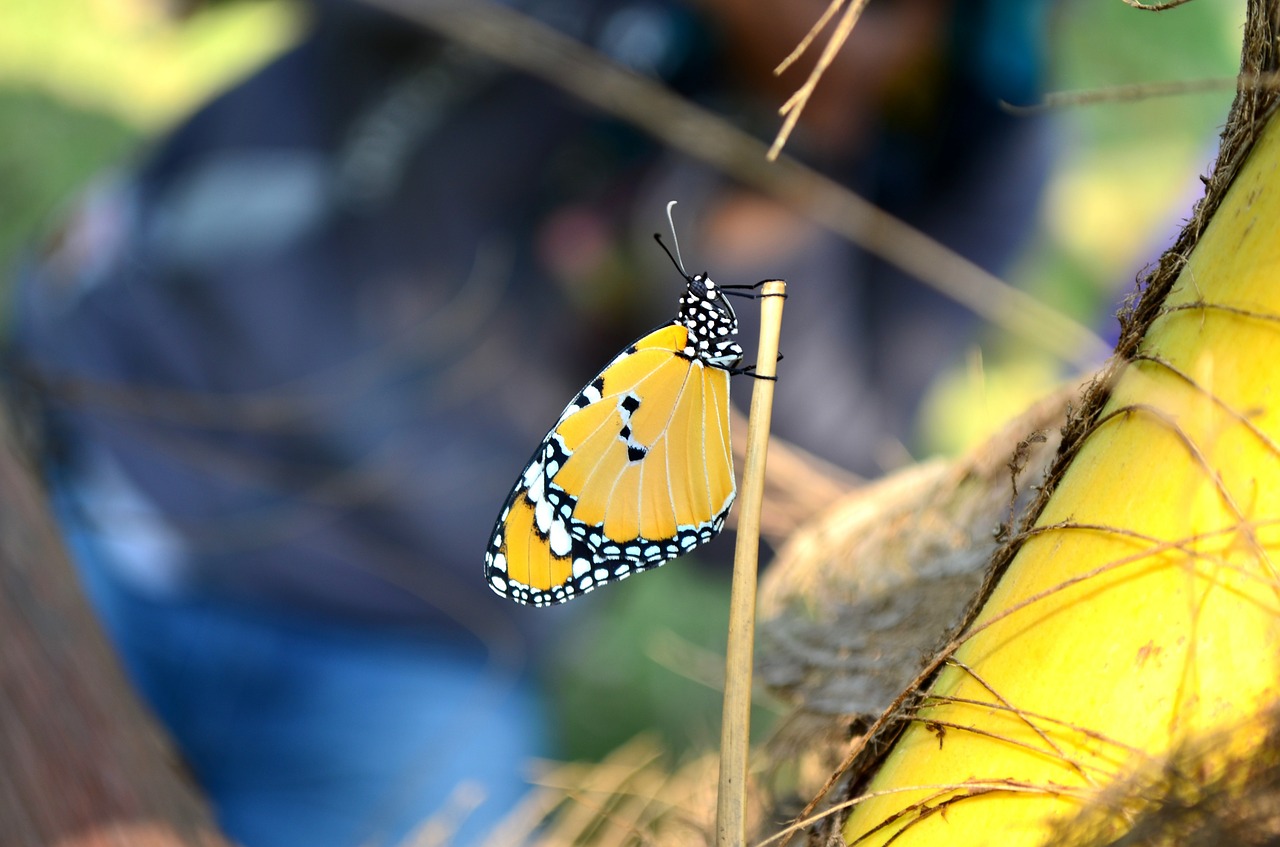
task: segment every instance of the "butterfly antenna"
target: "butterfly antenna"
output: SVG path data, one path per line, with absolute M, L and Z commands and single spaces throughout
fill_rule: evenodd
M 673 219 L 672 208 L 676 205 L 677 201 L 673 200 L 668 203 L 666 208 L 669 225 L 672 236 L 674 247 L 674 254 L 666 246 L 659 235 L 655 233 L 655 238 L 662 247 L 684 278 L 688 279 L 689 275 L 686 270 L 682 260 L 676 230 Z

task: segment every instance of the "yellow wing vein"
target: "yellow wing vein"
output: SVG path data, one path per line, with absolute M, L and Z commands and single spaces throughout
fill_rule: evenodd
M 664 359 L 657 362 L 651 370 L 633 381 L 632 385 L 637 385 L 651 377 L 659 370 L 666 366 L 668 360 Z M 622 396 L 632 389 L 623 389 L 609 394 L 602 394 L 600 402 Z M 667 350 L 664 348 L 646 348 L 646 350 L 630 354 L 632 356 L 639 355 L 650 350 L 659 350 L 670 353 L 673 357 L 676 355 L 674 351 Z M 607 382 L 608 380 L 608 373 L 612 366 L 600 374 L 600 378 Z M 616 364 L 624 360 L 619 360 Z
M 588 436 L 582 439 L 583 444 L 611 422 L 616 420 L 615 415 L 610 415 L 603 420 Z M 598 460 L 583 473 L 583 479 L 589 481 L 594 475 L 604 457 L 602 453 Z M 612 394 L 602 395 L 601 399 L 592 404 L 586 408 L 623 396 L 628 391 L 624 390 Z M 664 366 L 665 362 L 659 362 L 653 369 L 636 381 L 636 384 L 642 382 L 650 377 Z M 609 368 L 607 368 L 601 373 L 600 378 L 606 379 Z M 580 498 L 588 486 L 584 483 L 584 491 L 576 493 Z M 609 495 L 612 496 L 612 488 Z M 615 364 L 619 360 L 615 360 Z M 558 424 L 557 429 L 560 428 Z
M 680 524 L 680 510 L 673 487 L 673 478 L 671 464 L 672 451 L 669 447 L 665 450 L 666 464 L 666 487 L 678 533 Z M 670 430 L 671 422 L 680 404 L 683 400 L 688 383 L 688 375 L 694 369 L 692 361 L 675 403 L 662 430 L 661 438 L 670 441 Z
M 698 441 L 702 459 L 701 465 L 703 469 L 702 482 L 707 493 L 708 508 L 710 515 L 714 516 L 718 508 L 711 487 L 710 475 L 707 469 L 708 456 L 707 445 L 708 432 L 707 423 L 707 415 L 708 395 L 713 392 L 708 390 L 708 386 L 705 381 L 705 374 L 699 372 L 699 378 L 704 379 L 703 389 L 701 393 L 701 426 Z
M 655 439 L 655 443 L 660 440 L 669 440 L 671 422 L 684 397 L 688 384 L 689 376 L 693 371 L 695 363 L 691 360 L 675 402 L 673 403 L 667 419 L 662 428 L 660 437 Z M 672 477 L 670 464 L 672 451 L 668 448 L 664 451 L 666 466 L 666 488 L 678 532 L 680 524 L 680 512 L 672 486 Z
M 651 445 L 644 445 L 652 449 L 661 441 L 668 438 L 671 422 L 684 397 L 688 383 L 689 375 L 693 369 L 691 360 L 690 367 L 685 371 L 685 376 L 677 393 L 676 398 L 660 431 L 660 435 L 655 439 Z M 605 512 L 605 522 L 607 525 L 608 511 L 613 502 L 613 489 L 611 489 Z M 643 493 L 643 476 L 646 468 L 643 463 L 640 472 L 641 481 L 640 493 Z M 679 512 L 673 498 L 672 503 L 672 511 L 677 519 L 677 527 Z M 670 494 L 670 474 L 668 469 L 667 480 L 668 490 Z M 669 469 L 669 450 L 667 450 L 667 461 Z M 615 480 L 614 489 L 619 481 Z M 657 369 L 649 373 L 650 377 Z M 617 542 L 623 539 L 612 539 Z M 641 499 L 641 509 L 644 503 Z M 643 397 L 640 402 L 644 402 Z M 663 365 L 668 364 L 664 361 Z
M 729 383 L 727 379 L 724 384 L 724 400 L 722 408 L 717 408 L 715 416 L 716 428 L 719 435 L 719 442 L 721 449 L 721 458 L 728 474 L 731 491 L 735 484 L 733 477 L 732 464 L 732 448 L 727 419 L 729 398 L 728 393 Z M 724 507 L 722 502 L 721 505 L 714 507 L 718 510 Z

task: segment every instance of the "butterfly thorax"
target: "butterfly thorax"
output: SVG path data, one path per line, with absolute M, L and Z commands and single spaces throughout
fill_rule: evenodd
M 681 298 L 677 321 L 688 330 L 688 342 L 683 352 L 686 357 L 698 359 L 708 365 L 732 371 L 741 364 L 743 353 L 741 346 L 733 339 L 739 329 L 736 314 L 721 290 L 704 272 L 688 278 L 686 291 Z

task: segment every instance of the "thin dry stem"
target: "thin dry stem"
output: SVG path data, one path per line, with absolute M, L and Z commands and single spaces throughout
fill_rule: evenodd
M 973 668 L 953 656 L 949 661 L 950 665 L 958 668 L 975 681 L 985 689 L 1038 736 L 1059 760 L 1068 764 L 1072 767 L 1085 779 L 1091 784 L 1097 784 L 1086 772 L 1082 764 L 1066 755 L 1062 748 L 1052 740 L 1044 730 L 1002 695 Z
M 862 14 L 868 0 L 853 0 L 845 11 L 819 57 L 818 61 L 803 85 L 795 92 L 779 110 L 785 120 L 767 154 L 768 161 L 775 161 L 797 123 L 800 116 L 823 74 L 832 63 Z M 825 26 L 825 20 L 840 0 L 836 1 L 814 28 Z M 807 36 L 802 42 L 802 48 L 811 39 Z
M 760 518 L 782 315 L 786 294 L 786 282 L 774 279 L 760 286 L 761 320 L 755 383 L 749 412 L 748 449 L 738 510 L 739 516 L 730 603 L 729 633 L 726 654 L 725 686 L 716 830 L 719 847 L 738 847 L 745 842 L 747 827 L 747 776 L 750 747 L 750 723 Z
M 1273 73 L 1244 73 L 1236 76 L 1191 80 L 1133 83 L 1076 91 L 1054 92 L 1045 94 L 1039 103 L 1025 105 L 1002 103 L 1002 107 L 1011 114 L 1030 115 L 1055 109 L 1113 103 L 1135 102 L 1164 97 L 1191 95 L 1243 89 L 1276 91 L 1280 86 L 1280 75 Z
M 812 42 L 821 32 L 846 0 L 830 0 L 828 7 L 797 46 L 793 50 L 774 70 L 774 75 L 781 75 L 804 54 Z
M 1139 0 L 1122 0 L 1126 5 L 1139 10 L 1156 12 L 1168 10 L 1185 4 L 1191 2 L 1191 0 L 1170 0 L 1160 3 L 1146 3 Z
M 915 708 L 916 716 L 928 708 L 947 703 L 977 706 L 985 709 L 1010 712 L 1027 719 L 1059 727 L 1114 747 L 1124 757 L 1113 762 L 1117 765 L 1128 763 L 1136 757 L 1148 756 L 1148 752 L 1141 748 L 1121 741 L 1091 728 L 1048 715 L 989 701 L 951 695 L 929 694 L 926 699 Z
M 917 791 L 934 791 L 933 797 L 941 797 L 958 790 L 966 790 L 987 793 L 998 790 L 1016 793 L 1063 795 L 1077 795 L 1083 799 L 1086 794 L 1063 786 L 1043 786 L 1011 780 L 974 780 L 969 782 L 946 784 L 926 784 L 902 786 L 863 793 L 843 801 L 820 813 L 802 817 L 768 838 L 757 843 L 756 847 L 765 847 L 779 841 L 784 845 L 797 833 L 839 812 L 847 810 L 870 799 Z M 902 814 L 920 807 L 917 803 L 882 823 L 898 819 Z

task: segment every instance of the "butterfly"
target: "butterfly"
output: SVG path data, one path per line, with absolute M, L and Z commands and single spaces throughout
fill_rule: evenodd
M 690 276 L 684 269 L 672 224 L 676 253 L 669 255 L 686 282 L 677 317 L 628 345 L 574 397 L 534 452 L 503 505 L 485 553 L 485 579 L 494 591 L 519 603 L 542 607 L 565 602 L 603 585 L 661 565 L 712 540 L 722 528 L 736 495 L 729 427 L 729 376 L 753 371 L 742 367 L 743 349 L 734 339 L 739 323 L 725 295 L 749 286 L 720 286 L 703 273 Z

